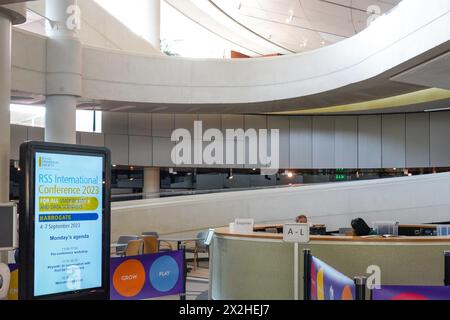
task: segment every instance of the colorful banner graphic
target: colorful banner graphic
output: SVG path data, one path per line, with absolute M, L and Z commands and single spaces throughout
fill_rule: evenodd
M 9 264 L 9 268 L 11 273 L 10 285 L 8 293 L 8 300 L 18 300 L 18 272 L 19 272 L 17 264 Z
M 381 286 L 381 288 L 372 290 L 372 300 L 450 300 L 450 287 L 442 286 Z
M 111 285 L 110 296 L 111 300 L 137 300 L 182 294 L 184 289 L 184 274 L 183 270 L 184 264 L 184 257 L 182 250 L 148 255 L 144 255 L 122 258 L 111 258 Z
M 322 261 L 312 256 L 311 271 L 311 300 L 355 300 L 355 288 L 354 281 Z

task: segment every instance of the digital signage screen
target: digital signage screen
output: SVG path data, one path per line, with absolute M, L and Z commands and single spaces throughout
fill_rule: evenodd
M 21 234 L 21 243 L 27 243 L 30 247 L 23 260 L 33 267 L 26 271 L 27 277 L 22 279 L 26 287 L 27 298 L 41 298 L 72 295 L 81 297 L 80 293 L 87 293 L 105 289 L 107 276 L 105 264 L 109 256 L 109 200 L 109 192 L 105 174 L 109 157 L 107 153 L 97 152 L 93 149 L 75 149 L 62 145 L 59 149 L 50 143 L 50 148 L 35 146 L 28 155 L 29 172 L 27 193 L 28 197 L 27 218 L 22 218 L 28 222 L 19 232 L 28 228 L 28 236 Z
M 35 159 L 35 255 L 34 268 L 35 272 L 34 287 L 34 296 L 40 296 L 77 290 L 82 290 L 102 287 L 102 217 L 103 157 L 37 152 Z

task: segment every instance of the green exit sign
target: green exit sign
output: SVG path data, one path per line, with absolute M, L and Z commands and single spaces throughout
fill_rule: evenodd
M 335 176 L 335 180 L 338 181 L 345 181 L 347 180 L 347 176 L 342 174 L 338 174 Z

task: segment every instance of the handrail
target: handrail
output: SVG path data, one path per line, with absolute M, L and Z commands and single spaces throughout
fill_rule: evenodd
M 293 185 L 270 186 L 261 187 L 239 188 L 218 189 L 198 190 L 174 190 L 150 193 L 138 193 L 116 194 L 111 196 L 112 201 L 127 201 L 131 198 L 148 199 L 153 199 L 165 197 L 184 196 L 201 195 L 215 193 L 237 192 L 244 191 L 275 189 L 286 188 L 302 186 L 304 184 L 291 184 Z

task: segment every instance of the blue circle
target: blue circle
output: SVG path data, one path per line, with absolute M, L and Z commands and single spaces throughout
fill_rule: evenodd
M 175 259 L 169 256 L 163 256 L 155 260 L 150 269 L 149 275 L 149 279 L 152 285 L 157 291 L 162 292 L 168 292 L 174 288 L 178 281 L 180 271 L 177 263 Z

